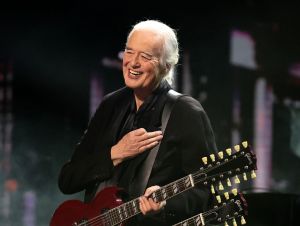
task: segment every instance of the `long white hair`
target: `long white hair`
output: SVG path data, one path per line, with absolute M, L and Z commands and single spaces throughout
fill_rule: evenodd
M 138 23 L 134 25 L 132 29 L 129 33 L 127 37 L 127 43 L 134 31 L 139 30 L 149 30 L 159 35 L 163 38 L 163 52 L 162 56 L 160 60 L 160 66 L 165 69 L 169 68 L 169 70 L 162 70 L 166 72 L 164 73 L 159 74 L 157 79 L 159 83 L 164 80 L 166 80 L 171 86 L 173 82 L 173 78 L 175 71 L 175 67 L 178 62 L 179 58 L 179 46 L 177 38 L 176 31 L 169 26 L 157 20 L 147 20 L 139 22 Z

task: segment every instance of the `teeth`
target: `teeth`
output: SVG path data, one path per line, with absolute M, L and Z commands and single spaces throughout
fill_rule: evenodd
M 130 74 L 134 75 L 135 76 L 142 74 L 142 72 L 138 72 L 131 70 L 129 70 Z

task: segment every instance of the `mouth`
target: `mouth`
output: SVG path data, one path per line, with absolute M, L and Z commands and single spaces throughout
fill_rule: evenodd
M 135 78 L 136 78 L 140 77 L 143 73 L 142 72 L 134 71 L 129 69 L 129 76 Z

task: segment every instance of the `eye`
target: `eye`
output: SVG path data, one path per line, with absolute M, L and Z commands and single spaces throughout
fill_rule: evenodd
M 141 56 L 143 59 L 148 61 L 152 60 L 152 56 L 151 56 L 147 54 L 141 54 Z
M 129 49 L 125 49 L 125 53 L 128 54 L 134 54 L 134 51 Z

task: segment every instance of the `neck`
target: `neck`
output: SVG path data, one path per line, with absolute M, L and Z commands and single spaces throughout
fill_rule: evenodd
M 135 90 L 134 89 L 134 94 L 136 105 L 137 110 L 136 108 L 137 111 L 144 102 L 147 98 L 148 97 L 150 96 L 154 89 L 152 87 L 151 89 Z
M 135 95 L 136 109 L 137 111 L 143 103 L 145 99 L 140 98 L 139 96 Z

